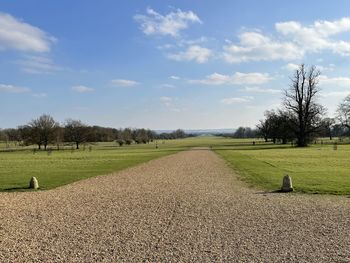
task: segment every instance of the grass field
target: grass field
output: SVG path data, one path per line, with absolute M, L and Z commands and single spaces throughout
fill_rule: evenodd
M 40 189 L 49 189 L 93 176 L 105 174 L 124 169 L 152 159 L 167 155 L 186 149 L 185 147 L 179 147 L 175 145 L 164 146 L 165 144 L 156 149 L 154 144 L 142 145 L 135 145 L 123 147 L 116 146 L 115 143 L 105 143 L 92 146 L 92 151 L 90 152 L 87 146 L 86 150 L 66 150 L 54 151 L 49 155 L 44 151 L 38 151 L 34 154 L 32 150 L 19 150 L 7 152 L 0 152 L 0 191 L 20 191 L 27 190 L 29 180 L 33 176 L 37 177 L 40 185 Z
M 260 187 L 261 189 L 273 191 L 280 189 L 282 181 L 282 177 L 287 174 L 292 177 L 294 188 L 297 192 L 327 194 L 335 194 L 350 195 L 350 145 L 338 145 L 337 150 L 333 150 L 333 145 L 316 144 L 306 148 L 299 148 L 288 146 L 274 145 L 261 145 L 253 147 L 215 147 L 214 150 L 220 155 L 240 174 L 242 179 L 252 185 Z
M 234 139 L 218 137 L 198 137 L 180 140 L 158 141 L 159 148 L 155 149 L 155 144 L 123 146 L 119 147 L 114 143 L 101 143 L 94 145 L 91 152 L 87 149 L 70 152 L 69 147 L 63 151 L 53 151 L 51 155 L 43 151 L 35 153 L 29 148 L 23 150 L 7 151 L 0 152 L 0 191 L 26 191 L 29 179 L 34 175 L 38 178 L 41 189 L 48 189 L 93 176 L 110 173 L 156 158 L 194 147 L 204 146 L 211 148 L 226 160 L 232 168 L 236 170 L 243 180 L 249 184 L 268 191 L 277 191 L 281 186 L 282 177 L 286 174 L 290 175 L 293 180 L 294 187 L 297 192 L 350 195 L 350 144 L 338 145 L 337 151 L 324 139 L 325 144 L 314 144 L 306 148 L 296 148 L 289 145 L 275 145 L 258 140 L 248 139 Z M 0 145 L 0 149 L 5 150 L 5 144 Z

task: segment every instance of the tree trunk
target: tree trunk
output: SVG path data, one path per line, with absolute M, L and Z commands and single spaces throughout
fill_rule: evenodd
M 307 145 L 306 139 L 304 134 L 300 134 L 298 137 L 297 146 L 300 147 L 306 147 Z
M 79 149 L 79 142 L 76 142 L 76 149 Z

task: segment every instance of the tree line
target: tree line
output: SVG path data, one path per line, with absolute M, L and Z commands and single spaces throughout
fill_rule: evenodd
M 336 117 L 332 118 L 326 117 L 326 109 L 318 101 L 320 91 L 319 82 L 320 72 L 314 65 L 308 68 L 302 63 L 290 78 L 291 82 L 289 88 L 284 90 L 283 108 L 264 112 L 266 117 L 257 124 L 258 134 L 265 139 L 265 141 L 271 140 L 275 143 L 278 141 L 284 144 L 288 142 L 295 142 L 297 146 L 304 147 L 311 143 L 317 137 L 322 137 L 326 136 L 331 139 L 336 136 L 346 136 L 350 134 L 350 95 L 345 98 L 338 108 Z
M 260 135 L 258 129 L 252 129 L 251 127 L 247 127 L 239 126 L 234 132 L 230 133 L 220 133 L 216 135 L 218 136 L 234 138 L 255 138 L 260 137 Z
M 65 143 L 74 144 L 76 149 L 79 149 L 80 145 L 84 143 L 101 142 L 107 142 L 116 141 L 120 146 L 129 145 L 133 143 L 140 144 L 145 144 L 158 139 L 175 139 L 184 138 L 190 136 L 180 129 L 170 133 L 164 133 L 158 134 L 153 130 L 141 128 L 142 129 L 135 129 L 129 128 L 119 129 L 97 126 L 90 126 L 79 120 L 67 119 L 61 126 L 51 115 L 44 114 L 24 125 L 19 126 L 16 128 L 12 128 L 0 130 L 0 141 L 11 141 L 24 146 L 33 145 L 37 145 L 39 149 L 47 149 L 48 145 L 56 145 L 59 147 L 60 144 Z

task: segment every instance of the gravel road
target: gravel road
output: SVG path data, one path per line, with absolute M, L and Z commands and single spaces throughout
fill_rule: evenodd
M 222 159 L 208 149 L 194 149 L 148 162 L 112 175 L 93 178 L 48 191 L 17 193 L 0 193 L 0 262 L 319 262 L 350 262 L 350 198 L 346 197 L 291 194 L 265 193 L 249 188 L 239 180 Z

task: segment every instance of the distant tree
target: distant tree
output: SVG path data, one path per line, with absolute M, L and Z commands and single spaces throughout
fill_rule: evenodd
M 251 127 L 246 127 L 245 130 L 245 138 L 255 138 L 257 135 L 257 130 L 255 129 L 249 128 Z
M 1 129 L 0 130 L 0 141 L 7 141 L 7 136 L 5 132 Z
M 138 144 L 139 142 L 137 140 L 137 129 L 131 129 L 131 133 L 132 141 L 133 141 Z
M 59 124 L 49 115 L 43 114 L 38 118 L 33 120 L 27 125 L 23 127 L 22 128 L 22 133 L 26 138 L 26 140 L 31 142 L 37 144 L 39 149 L 41 149 L 42 144 L 46 150 L 48 144 L 54 142 L 56 138 L 56 132 L 59 126 Z
M 39 139 L 36 139 L 37 134 L 35 134 L 34 130 L 28 125 L 21 125 L 23 126 L 18 126 L 18 130 L 24 145 L 37 144 L 41 146 L 42 143 L 41 142 Z
M 335 119 L 333 118 L 325 118 L 321 120 L 321 123 L 319 131 L 319 135 L 323 137 L 325 136 L 328 137 L 331 141 L 333 137 L 333 130 L 335 123 Z
M 130 128 L 125 128 L 122 133 L 122 137 L 124 142 L 125 142 L 125 144 L 129 145 L 131 144 L 133 140 L 132 131 Z
M 295 121 L 293 121 L 293 117 L 290 113 L 286 111 L 278 110 L 273 120 L 274 122 L 272 125 L 273 129 L 275 130 L 276 138 L 281 141 L 282 144 L 285 144 L 290 140 L 294 139 L 295 137 L 293 130 L 295 130 L 294 125 Z
M 332 135 L 335 137 L 349 136 L 350 135 L 349 133 L 349 129 L 345 127 L 341 124 L 339 123 L 337 123 L 333 125 L 332 130 Z
M 76 149 L 79 149 L 79 145 L 87 141 L 89 136 L 89 130 L 86 124 L 83 123 L 79 120 L 68 119 L 65 123 L 64 128 L 64 137 L 65 141 L 70 142 L 74 142 L 76 146 Z
M 115 134 L 115 140 L 117 144 L 118 142 L 119 146 L 121 146 L 125 143 L 124 142 L 122 138 L 122 129 L 118 129 L 120 130 L 116 130 L 114 134 Z
M 186 132 L 185 134 L 184 130 L 180 129 L 177 129 L 174 133 L 175 139 L 185 138 L 186 136 Z
M 240 126 L 242 127 L 238 127 L 236 131 L 233 133 L 232 137 L 237 138 L 255 138 L 257 135 L 258 131 L 249 127 L 244 127 Z
M 312 135 L 316 132 L 319 127 L 321 118 L 324 112 L 324 108 L 319 104 L 317 102 L 317 96 L 320 90 L 318 85 L 320 72 L 314 65 L 308 69 L 302 63 L 291 78 L 291 82 L 290 88 L 285 90 L 285 95 L 284 104 L 285 108 L 289 113 L 292 116 L 291 121 L 293 121 L 294 132 L 297 139 L 297 146 L 304 147 L 308 145 L 312 138 Z
M 292 140 L 294 137 L 293 130 L 293 125 L 292 116 L 286 111 L 277 110 L 277 111 L 272 110 L 265 112 L 265 120 L 260 120 L 260 124 L 257 125 L 259 132 L 259 134 L 263 136 L 265 140 L 271 139 L 273 143 L 276 143 L 278 140 L 282 142 L 282 144 L 286 144 L 288 140 Z
M 53 143 L 56 144 L 57 149 L 59 150 L 60 144 L 64 142 L 65 140 L 64 136 L 65 134 L 65 128 L 60 126 L 59 126 L 56 131 L 55 135 L 55 139 Z
M 147 131 L 147 136 L 149 141 L 153 142 L 153 141 L 156 137 L 156 133 L 154 131 L 147 129 L 146 133 Z
M 117 130 L 112 128 L 98 126 L 94 125 L 96 126 L 88 127 L 89 132 L 89 136 L 88 141 L 91 142 L 109 142 L 114 141 L 116 136 L 115 134 Z
M 157 139 L 161 139 L 165 140 L 170 139 L 170 133 L 168 133 L 162 132 L 164 133 L 161 133 L 157 135 Z
M 103 128 L 102 133 L 103 134 L 101 142 L 102 141 L 109 142 L 113 141 L 115 137 L 115 133 L 116 129 L 111 128 L 107 127 L 108 128 Z
M 135 142 L 139 144 L 140 143 L 146 143 L 150 140 L 148 138 L 147 131 L 144 129 L 137 129 L 135 130 L 134 130 L 133 134 L 134 134 L 133 138 Z
M 338 107 L 337 112 L 337 118 L 343 127 L 350 129 L 350 95 L 347 95 L 342 102 Z
M 185 133 L 185 131 L 181 129 L 177 129 L 177 130 L 170 132 L 165 132 L 158 134 L 157 134 L 153 131 L 152 130 L 153 135 L 153 139 L 166 139 L 164 140 L 173 139 L 177 139 L 186 138 L 190 136 L 189 134 Z M 191 136 L 193 136 L 192 134 Z
M 244 138 L 245 136 L 245 132 L 246 128 L 244 127 L 238 127 L 236 131 L 234 132 L 233 136 L 236 138 Z
M 6 134 L 8 141 L 17 142 L 21 141 L 20 133 L 19 133 L 18 129 L 10 128 L 9 129 L 5 129 L 2 131 Z
M 271 121 L 270 117 L 271 113 L 270 111 L 266 111 L 264 115 L 265 115 L 265 119 L 258 122 L 260 123 L 256 125 L 258 131 L 258 135 L 262 136 L 264 139 L 266 143 L 270 137 L 271 133 Z

